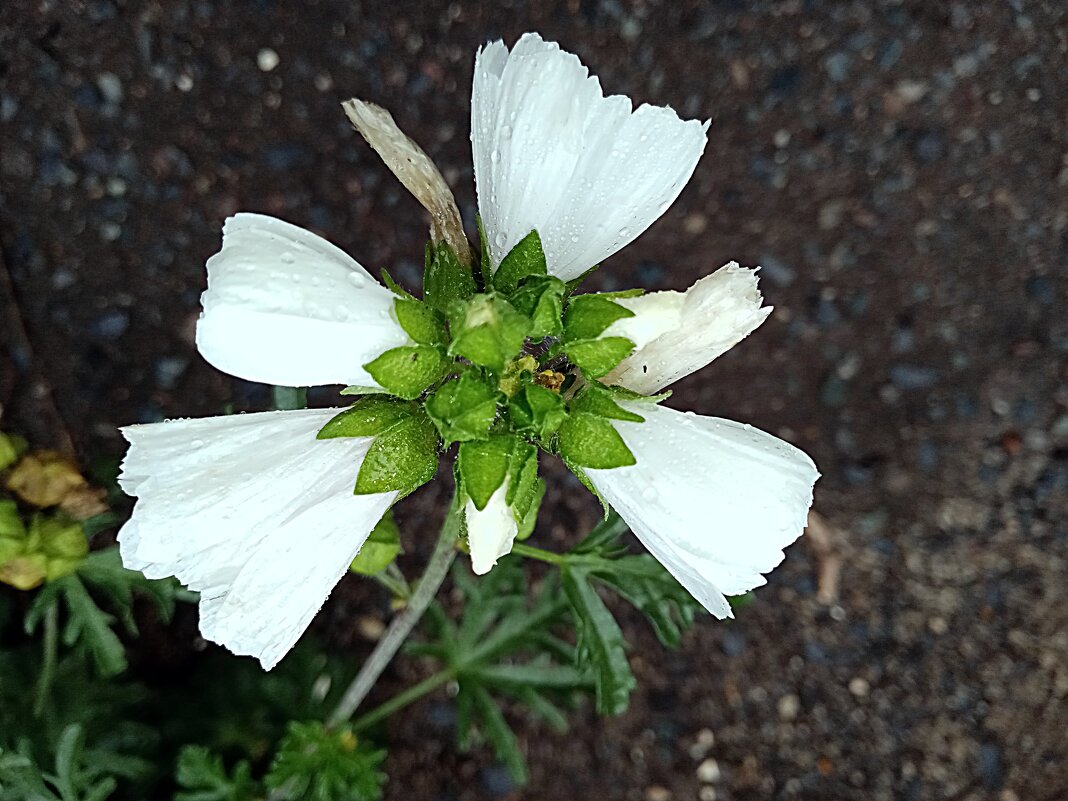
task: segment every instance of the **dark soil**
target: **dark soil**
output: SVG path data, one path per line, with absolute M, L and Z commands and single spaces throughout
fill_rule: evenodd
M 409 287 L 417 281 L 426 226 L 419 210 L 345 121 L 338 102 L 354 94 L 384 104 L 444 169 L 470 222 L 475 214 L 468 122 L 472 53 L 482 41 L 534 29 L 582 56 L 609 90 L 715 120 L 706 155 L 681 199 L 650 231 L 604 266 L 591 286 L 681 288 L 730 259 L 763 264 L 763 291 L 777 310 L 763 328 L 712 366 L 679 384 L 669 404 L 753 423 L 802 446 L 822 468 L 816 507 L 840 533 L 838 601 L 819 601 L 820 550 L 803 540 L 734 624 L 703 620 L 677 652 L 664 652 L 641 619 L 624 615 L 640 685 L 630 712 L 610 721 L 580 713 L 569 735 L 521 725 L 533 781 L 517 790 L 487 752 L 455 753 L 446 695 L 424 701 L 396 719 L 390 730 L 391 799 L 931 799 L 1051 801 L 1068 797 L 1068 108 L 1068 7 L 1057 0 L 826 2 L 806 1 L 443 3 L 7 0 L 0 23 L 0 240 L 11 285 L 0 307 L 8 343 L 0 367 L 3 426 L 61 445 L 64 427 L 83 457 L 120 453 L 119 424 L 265 407 L 267 389 L 222 375 L 199 359 L 190 339 L 207 258 L 218 247 L 222 218 L 239 209 L 269 212 L 322 232 L 368 266 L 389 266 Z M 381 609 L 377 588 L 349 577 L 315 624 L 339 648 L 367 651 L 353 620 Z M 556 469 L 541 521 L 549 543 L 570 543 L 595 519 L 595 503 Z M 432 486 L 407 502 L 411 567 L 428 553 L 418 525 L 444 497 Z M 420 664 L 398 662 L 379 693 L 421 674 Z

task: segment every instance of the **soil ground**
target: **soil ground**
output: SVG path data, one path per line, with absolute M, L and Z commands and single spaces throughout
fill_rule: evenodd
M 84 458 L 121 453 L 118 424 L 265 407 L 268 390 L 221 374 L 199 359 L 190 339 L 207 257 L 218 247 L 222 219 L 238 209 L 268 212 L 320 231 L 369 266 L 387 266 L 409 287 L 417 281 L 426 226 L 419 209 L 348 126 L 338 102 L 354 94 L 383 104 L 442 167 L 471 223 L 475 210 L 468 117 L 473 52 L 482 41 L 536 30 L 580 55 L 611 91 L 714 121 L 706 154 L 682 197 L 646 234 L 603 266 L 591 288 L 683 288 L 728 260 L 763 265 L 762 291 L 777 310 L 756 335 L 679 386 L 668 404 L 752 423 L 807 449 L 823 471 L 815 504 L 834 529 L 822 549 L 816 536 L 803 539 L 735 623 L 701 622 L 675 653 L 662 650 L 642 620 L 619 610 L 636 645 L 631 662 L 641 684 L 629 713 L 609 721 L 579 714 L 569 735 L 522 726 L 533 781 L 515 789 L 486 752 L 458 756 L 452 744 L 448 698 L 429 698 L 396 719 L 390 730 L 389 797 L 398 801 L 591 798 L 634 801 L 780 799 L 1060 799 L 1068 797 L 1068 136 L 1068 7 L 1055 0 L 842 2 L 742 0 L 655 2 L 269 2 L 7 0 L 0 25 L 0 237 L 6 273 L 0 391 L 4 424 L 46 445 L 70 438 Z M 338 649 L 367 652 L 353 620 L 381 608 L 374 586 L 350 577 L 335 594 L 315 625 Z M 596 517 L 595 503 L 555 468 L 540 525 L 550 546 L 571 543 Z M 411 567 L 427 556 L 420 523 L 440 512 L 441 492 L 431 486 L 406 503 Z M 420 664 L 401 661 L 377 693 L 420 675 Z

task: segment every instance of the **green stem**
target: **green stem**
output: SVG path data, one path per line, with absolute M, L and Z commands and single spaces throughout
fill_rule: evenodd
M 512 553 L 552 564 L 559 566 L 564 564 L 567 560 L 563 555 L 550 551 L 521 543 L 514 543 L 512 549 Z
M 277 385 L 272 387 L 272 397 L 274 410 L 293 410 L 306 408 L 307 404 L 307 388 L 301 387 L 286 387 Z
M 33 708 L 33 712 L 36 717 L 40 717 L 50 694 L 51 687 L 54 679 L 58 650 L 58 604 L 53 604 L 45 611 L 43 639 L 43 659 Z
M 338 705 L 327 721 L 328 725 L 335 726 L 349 719 L 369 692 L 380 675 L 404 642 L 437 594 L 457 553 L 455 545 L 459 534 L 461 507 L 454 496 L 440 533 L 437 544 L 424 572 L 403 611 L 396 615 L 387 630 L 343 695 Z
M 447 669 L 438 672 L 392 697 L 371 711 L 363 715 L 353 722 L 352 727 L 355 731 L 360 731 L 370 727 L 410 704 L 454 678 L 452 671 Z

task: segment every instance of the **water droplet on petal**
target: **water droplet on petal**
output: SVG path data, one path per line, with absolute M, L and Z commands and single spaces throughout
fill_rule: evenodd
M 365 285 L 366 281 L 365 277 L 359 272 L 352 271 L 348 273 L 348 280 L 351 285 L 357 288 L 361 288 Z
M 495 164 L 499 162 L 501 157 L 501 153 L 497 148 L 491 151 L 490 158 L 491 162 Z
M 295 258 L 292 253 L 288 252 L 283 252 L 280 257 L 281 261 L 286 264 L 294 264 Z
M 340 304 L 335 307 L 334 313 L 335 319 L 339 322 L 346 322 L 349 318 L 349 310 L 343 305 Z
M 647 502 L 651 502 L 657 499 L 658 494 L 655 488 L 651 486 L 646 486 L 641 493 L 642 499 Z

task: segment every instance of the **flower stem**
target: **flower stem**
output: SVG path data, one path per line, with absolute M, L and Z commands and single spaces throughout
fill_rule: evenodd
M 368 728 L 417 700 L 453 678 L 452 670 L 442 670 L 392 697 L 371 711 L 358 718 L 352 725 L 353 730 L 358 731 Z
M 384 635 L 345 692 L 337 706 L 327 721 L 328 725 L 335 726 L 349 719 L 369 692 L 376 681 L 413 629 L 437 594 L 457 553 L 455 545 L 459 532 L 461 507 L 454 498 L 442 527 L 435 549 L 421 578 L 403 610 L 393 619 Z M 425 682 L 412 688 L 421 687 Z
M 49 696 L 54 677 L 57 658 L 58 644 L 58 604 L 53 604 L 47 608 L 44 618 L 43 649 L 43 657 L 33 709 L 34 715 L 38 717 L 42 714 Z
M 563 555 L 550 551 L 521 543 L 514 543 L 512 549 L 512 553 L 522 556 L 553 564 L 558 566 L 564 564 L 566 560 Z

